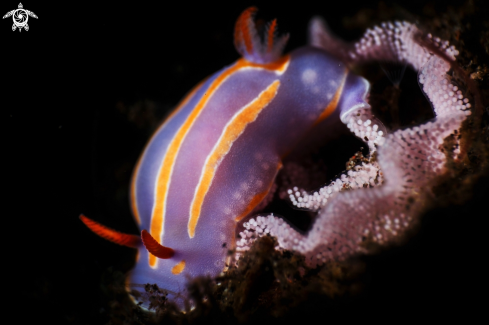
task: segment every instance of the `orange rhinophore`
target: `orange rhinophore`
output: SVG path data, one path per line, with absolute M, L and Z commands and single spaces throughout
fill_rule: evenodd
M 141 238 L 136 235 L 122 233 L 107 227 L 81 214 L 80 219 L 90 230 L 99 236 L 114 243 L 124 246 L 135 248 L 139 246 L 141 242 Z
M 172 257 L 173 257 L 174 253 L 175 253 L 173 249 L 164 246 L 158 243 L 146 230 L 142 230 L 141 234 L 141 238 L 144 245 L 148 252 L 157 257 L 161 259 L 168 259 Z

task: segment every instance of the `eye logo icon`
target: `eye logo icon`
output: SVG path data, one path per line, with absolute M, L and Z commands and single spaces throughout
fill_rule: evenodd
M 22 3 L 19 3 L 18 8 L 8 12 L 8 13 L 3 16 L 3 19 L 7 18 L 11 16 L 12 16 L 13 20 L 12 31 L 14 31 L 18 28 L 20 33 L 23 27 L 27 32 L 29 29 L 29 27 L 27 23 L 28 21 L 29 16 L 37 19 L 39 17 L 36 15 L 31 11 L 23 9 L 23 7 Z

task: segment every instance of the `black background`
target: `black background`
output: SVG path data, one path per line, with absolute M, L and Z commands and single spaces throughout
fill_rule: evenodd
M 306 43 L 307 24 L 312 15 L 324 16 L 334 31 L 346 39 L 354 39 L 363 33 L 360 29 L 342 29 L 342 22 L 364 8 L 378 9 L 378 1 L 327 1 L 287 3 L 233 2 L 226 5 L 203 1 L 196 3 L 181 2 L 88 3 L 84 1 L 53 4 L 29 1 L 23 3 L 25 9 L 33 11 L 40 19 L 29 18 L 30 31 L 11 32 L 11 18 L 0 21 L 2 97 L 1 111 L 4 149 L 4 171 L 7 181 L 4 185 L 3 246 L 4 293 L 13 314 L 23 323 L 23 318 L 54 323 L 98 323 L 106 321 L 100 302 L 99 276 L 109 266 L 128 267 L 120 258 L 127 250 L 106 242 L 91 234 L 78 219 L 80 212 L 120 231 L 138 233 L 132 220 L 127 200 L 127 188 L 133 165 L 156 123 L 147 118 L 140 121 L 130 117 L 139 112 L 136 104 L 146 100 L 156 104 L 150 111 L 158 119 L 164 117 L 191 87 L 207 76 L 239 58 L 232 43 L 234 23 L 240 12 L 252 4 L 259 7 L 261 17 L 267 20 L 278 17 L 279 31 L 291 34 L 287 51 Z M 423 1 L 397 1 L 407 11 L 422 15 Z M 0 7 L 2 15 L 18 6 L 16 1 L 3 1 Z M 433 3 L 436 10 L 444 10 L 447 6 L 442 1 Z

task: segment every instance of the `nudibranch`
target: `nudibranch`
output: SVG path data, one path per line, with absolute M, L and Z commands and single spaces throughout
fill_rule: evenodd
M 311 129 L 320 125 L 326 129 L 329 123 L 338 123 L 339 117 L 353 110 L 368 106 L 365 100 L 369 87 L 367 80 L 351 73 L 343 63 L 321 49 L 305 46 L 282 56 L 288 36 L 276 37 L 277 22 L 273 20 L 266 28 L 264 40 L 258 35 L 253 18 L 257 8 L 244 10 L 236 22 L 234 39 L 236 48 L 242 56 L 238 61 L 207 78 L 192 90 L 153 135 L 141 156 L 134 171 L 130 195 L 134 216 L 142 232 L 141 238 L 144 245 L 132 245 L 139 249 L 137 264 L 128 279 L 128 288 L 144 291 L 144 284 L 151 283 L 167 291 L 172 299 L 182 296 L 189 278 L 201 275 L 215 276 L 225 270 L 228 250 L 234 247 L 237 223 L 252 212 L 266 197 L 282 164 L 282 160 Z M 106 228 L 83 216 L 83 221 L 102 236 Z M 113 233 L 104 237 L 115 238 Z M 132 243 L 137 239 L 127 239 Z
M 438 149 L 444 138 L 459 128 L 471 105 L 446 74 L 457 53 L 453 47 L 437 39 L 424 37 L 414 25 L 407 23 L 386 24 L 370 31 L 355 45 L 346 44 L 331 36 L 320 20 L 313 20 L 311 27 L 311 46 L 299 48 L 286 55 L 281 55 L 288 36 L 276 37 L 277 22 L 273 20 L 265 29 L 264 37 L 259 36 L 253 20 L 256 8 L 249 8 L 242 13 L 235 26 L 235 45 L 242 58 L 204 80 L 192 90 L 153 135 L 143 152 L 134 170 L 130 194 L 133 213 L 142 236 L 122 234 L 83 216 L 82 221 L 94 232 L 111 241 L 139 249 L 137 263 L 127 279 L 128 290 L 139 293 L 138 300 L 146 308 L 149 304 L 144 288 L 146 284 L 156 284 L 181 306 L 186 296 L 186 284 L 189 279 L 201 275 L 216 276 L 227 268 L 229 249 L 247 250 L 256 237 L 266 234 L 276 236 L 281 248 L 294 250 L 305 255 L 309 264 L 313 266 L 333 258 L 339 258 L 365 251 L 363 244 L 366 238 L 382 243 L 394 237 L 410 224 L 419 209 L 414 199 L 426 183 L 443 170 L 445 155 Z M 272 215 L 252 218 L 243 224 L 246 230 L 236 235 L 237 226 L 245 217 L 249 217 L 266 198 L 282 165 L 282 161 L 314 127 L 326 129 L 341 122 L 368 144 L 371 153 L 377 152 L 377 160 L 361 166 L 317 192 L 310 194 L 294 189 L 288 192 L 295 205 L 320 211 L 308 234 L 300 234 L 281 219 Z M 436 120 L 417 127 L 388 134 L 381 122 L 374 117 L 366 100 L 370 86 L 366 80 L 350 72 L 349 66 L 368 60 L 388 60 L 407 63 L 420 73 L 420 81 L 437 114 Z M 375 188 L 362 188 L 366 182 Z M 421 41 L 433 47 L 430 51 Z M 350 190 L 342 192 L 345 183 Z

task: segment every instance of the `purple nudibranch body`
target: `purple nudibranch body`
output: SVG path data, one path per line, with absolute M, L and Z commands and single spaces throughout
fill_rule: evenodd
M 330 123 L 339 123 L 339 116 L 361 107 L 369 107 L 365 100 L 369 87 L 367 80 L 351 73 L 342 62 L 318 48 L 304 47 L 282 56 L 280 51 L 272 51 L 275 55 L 262 56 L 261 43 L 255 39 L 248 53 L 245 40 L 240 42 L 239 35 L 236 44 L 244 58 L 210 76 L 189 93 L 176 110 L 153 135 L 142 155 L 134 172 L 132 191 L 133 211 L 141 229 L 149 229 L 151 235 L 162 245 L 173 248 L 175 255 L 168 259 L 158 259 L 141 246 L 137 264 L 127 283 L 131 289 L 147 283 L 155 283 L 175 297 L 184 291 L 188 277 L 203 275 L 216 276 L 226 268 L 227 251 L 235 246 L 235 234 L 237 223 L 252 212 L 267 195 L 282 164 L 282 160 L 311 129 L 320 124 L 325 127 Z M 253 28 L 252 17 L 245 11 L 237 22 L 237 33 L 246 33 L 241 24 Z M 243 35 L 246 40 L 251 35 Z

